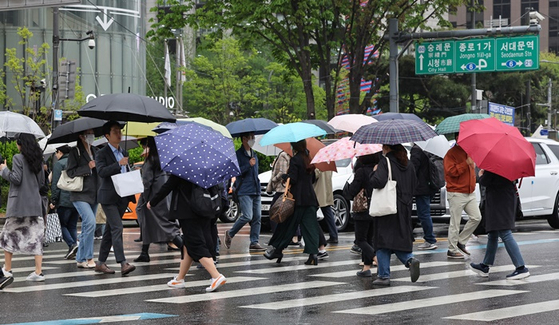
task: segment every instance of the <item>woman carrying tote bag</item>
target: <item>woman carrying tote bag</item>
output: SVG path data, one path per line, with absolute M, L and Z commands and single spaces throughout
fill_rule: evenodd
M 397 213 L 373 218 L 373 226 L 374 232 L 373 241 L 378 261 L 377 279 L 372 282 L 376 285 L 390 285 L 390 259 L 393 252 L 403 264 L 410 269 L 411 281 L 415 282 L 419 277 L 419 261 L 413 257 L 413 230 L 411 217 L 413 193 L 416 185 L 416 179 L 414 166 L 408 159 L 406 149 L 400 144 L 394 145 L 383 145 L 383 153 L 386 158 L 381 158 L 378 165 L 374 167 L 375 172 L 371 180 L 373 189 L 382 189 L 387 184 L 389 171 L 388 166 L 389 162 L 393 180 L 397 182 Z M 371 199 L 371 205 L 375 205 L 375 198 L 374 193 Z

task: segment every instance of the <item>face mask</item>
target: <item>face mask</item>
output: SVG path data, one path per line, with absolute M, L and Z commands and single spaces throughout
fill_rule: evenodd
M 249 141 L 248 139 L 248 144 L 251 149 L 254 145 L 255 143 L 255 140 L 254 139 L 250 139 Z
M 94 135 L 92 134 L 87 134 L 85 137 L 85 141 L 91 146 L 93 144 L 94 140 Z

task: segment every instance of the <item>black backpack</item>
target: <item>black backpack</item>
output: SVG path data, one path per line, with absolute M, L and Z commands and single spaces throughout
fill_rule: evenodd
M 221 213 L 222 205 L 221 195 L 219 185 L 214 186 L 206 189 L 197 185 L 193 184 L 192 189 L 190 193 L 189 201 L 191 210 L 196 214 L 210 219 L 214 218 Z
M 441 188 L 445 186 L 445 179 L 444 166 L 443 159 L 431 153 L 425 152 L 428 158 L 429 162 L 429 186 L 433 191 L 437 191 L 441 189 Z

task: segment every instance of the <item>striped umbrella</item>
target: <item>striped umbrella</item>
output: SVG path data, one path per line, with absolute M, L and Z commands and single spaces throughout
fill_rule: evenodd
M 438 135 L 425 123 L 412 120 L 387 120 L 363 126 L 354 133 L 350 140 L 352 140 L 362 144 L 385 144 L 389 145 L 400 144 L 409 142 L 424 141 Z

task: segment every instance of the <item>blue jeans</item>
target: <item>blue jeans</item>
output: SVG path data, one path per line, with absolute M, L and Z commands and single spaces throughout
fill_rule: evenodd
M 77 224 L 79 216 L 77 210 L 73 207 L 66 207 L 58 206 L 57 210 L 61 226 L 62 235 L 63 239 L 69 247 L 73 246 L 77 241 Z
M 410 258 L 413 258 L 413 254 L 410 252 L 406 252 L 387 249 L 382 248 L 377 250 L 376 253 L 378 265 L 377 270 L 377 277 L 384 279 L 390 278 L 390 262 L 391 254 L 394 253 L 401 262 L 408 267 L 407 262 Z
M 436 243 L 437 241 L 433 233 L 433 224 L 430 213 L 430 206 L 431 196 L 427 195 L 422 196 L 416 196 L 417 215 L 423 229 L 424 233 L 424 240 L 432 244 Z
M 234 237 L 243 226 L 249 222 L 251 222 L 250 240 L 250 244 L 255 244 L 259 242 L 259 237 L 261 226 L 261 197 L 258 195 L 246 195 L 242 196 L 239 196 L 239 206 L 241 215 L 236 221 L 232 227 L 229 231 L 229 236 Z
M 332 206 L 325 206 L 327 207 L 322 207 L 320 208 L 324 216 L 324 219 L 327 225 L 328 230 L 330 239 L 338 239 L 338 231 L 335 222 L 334 214 L 333 211 Z
M 494 264 L 496 252 L 498 247 L 498 238 L 499 236 L 502 240 L 506 250 L 510 257 L 515 267 L 517 268 L 525 265 L 521 254 L 518 246 L 512 234 L 511 230 L 501 230 L 497 231 L 492 231 L 488 232 L 488 239 L 485 256 L 483 262 L 483 264 L 490 266 Z
M 82 201 L 76 201 L 72 203 L 82 218 L 81 233 L 79 237 L 80 244 L 76 256 L 76 262 L 84 262 L 90 259 L 93 259 L 94 253 L 94 235 L 96 224 L 96 212 L 98 204 L 96 203 L 92 204 Z

